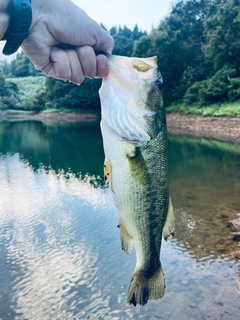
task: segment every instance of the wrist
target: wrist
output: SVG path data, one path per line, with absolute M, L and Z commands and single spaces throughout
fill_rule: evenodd
M 7 30 L 2 39 L 3 40 L 7 40 L 3 49 L 3 55 L 10 55 L 16 52 L 19 48 L 24 40 L 28 37 L 29 33 L 29 29 L 31 24 L 32 18 L 31 0 L 11 0 L 8 7 L 7 11 L 9 14 L 9 22 Z
M 8 6 L 10 2 L 10 0 L 1 0 L 0 5 L 0 38 L 1 40 L 4 36 L 8 27 L 9 23 L 9 21 Z

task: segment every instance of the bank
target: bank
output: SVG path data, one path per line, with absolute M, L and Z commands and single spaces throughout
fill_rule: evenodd
M 177 113 L 167 113 L 167 121 L 168 131 L 170 134 L 179 135 L 198 137 L 211 139 L 228 142 L 240 143 L 240 118 L 236 117 L 225 116 L 219 117 L 209 116 L 189 115 Z

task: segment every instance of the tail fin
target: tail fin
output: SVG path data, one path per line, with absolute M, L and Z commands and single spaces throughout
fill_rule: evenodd
M 155 273 L 152 277 L 148 278 L 145 277 L 142 271 L 138 270 L 135 270 L 135 272 L 131 281 L 128 292 L 127 303 L 136 306 L 137 304 L 141 305 L 145 305 L 146 304 L 148 300 L 156 300 L 160 299 L 164 296 L 165 288 L 165 284 L 164 275 L 162 270 L 161 263 L 158 269 L 157 269 Z

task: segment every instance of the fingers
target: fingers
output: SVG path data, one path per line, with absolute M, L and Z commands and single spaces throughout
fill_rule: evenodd
M 44 67 L 40 68 L 46 75 L 51 76 L 58 79 L 69 80 L 69 81 L 77 84 L 81 84 L 85 77 L 93 78 L 96 77 L 105 77 L 108 73 L 109 69 L 107 60 L 106 56 L 101 54 L 96 57 L 95 53 L 92 47 L 86 46 L 75 49 L 65 50 L 55 47 L 52 48 L 50 55 L 50 60 L 48 64 Z
M 84 79 L 83 71 L 82 70 L 81 65 L 79 62 L 79 60 L 75 50 L 63 50 L 56 47 L 52 47 L 50 54 L 49 61 L 47 65 L 40 69 L 47 75 L 59 79 L 68 80 L 80 84 Z
M 76 49 L 76 52 L 78 56 L 82 69 L 83 73 L 86 77 L 92 78 L 96 77 L 97 74 L 96 59 L 95 53 L 93 49 L 89 46 L 84 46 Z
M 96 57 L 97 71 L 97 77 L 103 78 L 107 75 L 109 71 L 109 67 L 107 57 L 101 54 L 100 54 Z
M 82 67 L 83 73 L 86 77 L 92 78 L 99 77 L 103 78 L 104 77 L 108 74 L 109 70 L 108 62 L 106 56 L 102 55 L 104 54 L 98 54 L 100 55 L 96 56 L 94 50 L 91 48 L 93 47 L 85 46 L 76 49 L 80 62 Z

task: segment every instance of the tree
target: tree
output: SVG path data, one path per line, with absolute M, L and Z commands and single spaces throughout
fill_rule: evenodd
M 12 75 L 16 77 L 25 77 L 30 75 L 29 70 L 29 59 L 25 56 L 23 52 L 17 54 L 16 59 L 11 62 Z
M 136 24 L 133 30 L 133 31 L 125 26 L 122 29 L 121 27 L 117 28 L 116 26 L 111 28 L 109 33 L 113 36 L 115 43 L 113 54 L 118 55 L 127 56 L 131 56 L 133 51 L 134 42 L 139 39 L 143 36 L 147 34 L 146 33 L 139 30 L 137 25 Z
M 197 81 L 204 79 L 209 72 L 210 67 L 205 61 L 204 55 L 201 46 L 203 41 L 204 25 L 207 15 L 208 2 L 203 0 L 185 1 L 181 0 L 173 8 L 169 16 L 161 22 L 157 29 L 154 29 L 149 36 L 142 37 L 140 40 L 135 42 L 133 56 L 147 56 L 158 55 L 158 62 L 165 84 L 164 99 L 167 106 L 174 102 L 182 99 L 188 87 Z
M 212 62 L 214 66 L 214 71 L 220 70 L 225 64 L 232 65 L 236 69 L 238 77 L 240 74 L 240 0 L 229 0 L 225 2 L 220 1 L 216 1 L 215 14 L 209 16 L 205 23 L 205 27 L 204 34 L 206 40 L 203 46 L 204 51 L 206 59 Z
M 9 63 L 5 60 L 4 61 L 0 61 L 0 68 L 1 68 L 3 72 L 6 77 L 10 77 L 11 75 L 11 64 Z
M 17 105 L 19 101 L 18 96 L 18 89 L 17 85 L 11 82 L 6 81 L 6 78 L 1 68 L 0 70 L 0 109 L 2 109 L 15 108 Z

